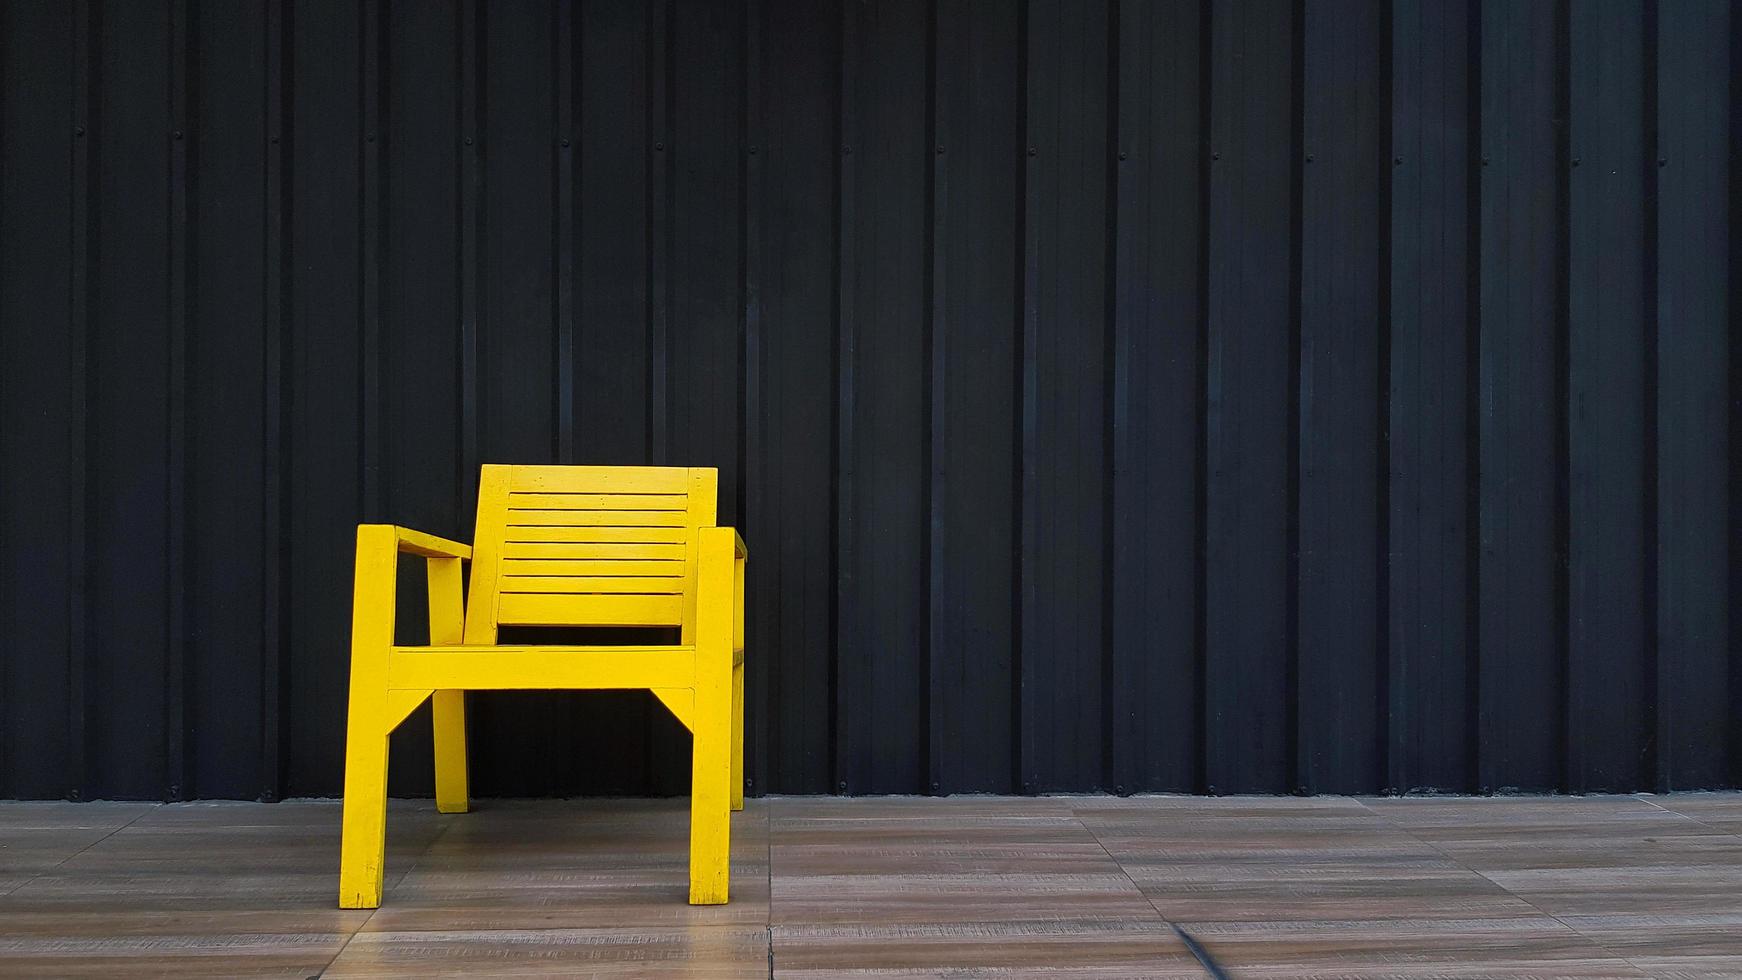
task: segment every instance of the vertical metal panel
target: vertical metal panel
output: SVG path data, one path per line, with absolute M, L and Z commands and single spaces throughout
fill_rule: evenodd
M 1106 663 L 1108 651 L 1106 348 L 1110 275 L 1109 218 L 1110 4 L 1082 5 L 1035 0 L 1028 7 L 1026 110 L 1028 209 L 1023 226 L 1029 270 L 1024 299 L 1026 311 L 1022 525 L 1021 698 L 1022 782 L 1027 791 L 1099 787 L 1105 783 Z
M 1395 6 L 1392 23 L 1392 85 L 1389 307 L 1387 593 L 1389 734 L 1387 787 L 1396 790 L 1458 791 L 1472 789 L 1475 689 L 1473 509 L 1475 374 L 1471 255 L 1476 198 L 1471 3 L 1412 0 Z
M 1200 56 L 1206 27 L 1195 5 L 1119 4 L 1117 96 L 1114 331 L 1112 351 L 1113 504 L 1112 603 L 1112 791 L 1195 791 L 1202 787 L 1200 689 L 1202 472 L 1199 466 L 1203 429 L 1202 262 L 1203 62 Z
M 266 0 L 262 50 L 265 78 L 263 129 L 268 147 L 264 155 L 263 326 L 262 525 L 261 546 L 262 589 L 261 632 L 261 757 L 257 782 L 259 798 L 272 802 L 282 795 L 284 754 L 282 717 L 285 665 L 285 572 L 288 566 L 285 543 L 285 430 L 287 398 L 285 372 L 288 247 L 286 233 L 288 204 L 286 110 L 289 102 L 286 69 L 288 30 L 285 0 Z
M 1261 2 L 1214 3 L 1210 25 L 1210 110 L 1208 208 L 1206 484 L 1206 782 L 1210 792 L 1278 792 L 1294 789 L 1289 523 L 1294 495 L 1288 458 L 1291 403 L 1294 136 L 1293 97 L 1296 15 Z
M 464 537 L 482 459 L 719 465 L 724 519 L 744 526 L 752 547 L 750 783 L 756 791 L 1659 789 L 1733 785 L 1742 759 L 1737 724 L 1737 356 L 1733 334 L 1734 23 L 1726 4 L 1276 3 L 979 5 L 955 0 L 539 5 L 162 1 L 151 5 L 15 3 L 0 13 L 0 351 L 0 626 L 0 793 L 21 796 L 329 795 L 339 789 L 354 525 L 384 518 Z M 645 694 L 477 697 L 473 745 L 480 794 L 684 792 L 688 738 Z M 395 740 L 395 790 L 429 791 L 427 720 L 417 716 Z M 403 637 L 424 636 L 416 563 L 406 563 Z
M 344 726 L 348 659 L 349 600 L 344 583 L 350 582 L 356 523 L 362 519 L 359 427 L 358 312 L 360 304 L 359 198 L 361 129 L 358 111 L 361 63 L 356 5 L 339 0 L 295 4 L 290 64 L 291 188 L 288 376 L 291 396 L 287 437 L 290 474 L 286 488 L 290 567 L 287 583 L 286 759 L 285 792 L 290 795 L 330 795 L 342 782 L 343 743 L 334 733 Z
M 92 250 L 88 404 L 90 521 L 87 529 L 89 666 L 85 679 L 91 710 L 86 716 L 91 792 L 123 798 L 162 798 L 168 785 L 170 603 L 180 599 L 169 594 L 170 378 L 172 368 L 171 237 L 171 5 L 159 4 L 102 5 L 93 15 L 99 69 L 96 84 L 91 207 L 97 230 Z
M 1645 53 L 1656 41 L 1648 30 L 1644 0 L 1569 6 L 1568 327 L 1569 554 L 1568 591 L 1568 786 L 1579 791 L 1619 790 L 1656 784 L 1649 745 L 1653 735 L 1655 635 L 1651 627 L 1655 577 L 1651 573 L 1651 407 L 1646 388 L 1654 351 L 1647 292 L 1651 243 L 1648 238 L 1648 178 L 1655 169 L 1647 142 Z
M 926 621 L 925 481 L 927 472 L 925 396 L 928 374 L 925 346 L 927 255 L 926 197 L 931 159 L 925 151 L 927 20 L 924 5 L 912 3 L 866 3 L 856 5 L 845 40 L 859 69 L 844 110 L 854 118 L 857 138 L 851 143 L 855 221 L 843 229 L 852 239 L 853 262 L 840 287 L 853 308 L 852 381 L 856 395 L 850 406 L 852 439 L 842 449 L 852 487 L 843 496 L 841 521 L 859 532 L 850 553 L 842 555 L 843 577 L 853 582 L 855 601 L 842 611 L 839 680 L 843 701 L 839 736 L 845 748 L 839 777 L 851 792 L 919 792 L 928 782 L 926 748 Z
M 929 635 L 932 779 L 937 792 L 1010 792 L 1013 741 L 1011 671 L 1014 636 L 1016 419 L 1017 262 L 1021 254 L 1017 210 L 1024 157 L 1019 126 L 1022 108 L 1010 95 L 1018 86 L 1020 16 L 1016 4 L 978 6 L 956 0 L 940 0 L 935 9 L 934 67 L 932 357 L 932 455 Z
M 1298 769 L 1300 785 L 1312 792 L 1354 792 L 1380 780 L 1384 704 L 1379 697 L 1386 663 L 1378 654 L 1386 609 L 1378 587 L 1385 532 L 1380 522 L 1386 482 L 1383 437 L 1382 366 L 1388 340 L 1381 315 L 1384 237 L 1388 229 L 1385 194 L 1387 103 L 1385 4 L 1372 0 L 1343 0 L 1305 7 L 1302 48 L 1302 177 L 1298 466 Z
M 1561 785 L 1564 760 L 1564 689 L 1565 661 L 1562 449 L 1564 356 L 1562 177 L 1556 124 L 1562 51 L 1558 41 L 1564 7 L 1546 3 L 1521 5 L 1485 0 L 1481 20 L 1481 82 L 1480 395 L 1480 548 L 1479 640 L 1481 652 L 1480 786 L 1484 789 L 1543 789 Z
M 265 510 L 268 310 L 279 306 L 267 292 L 265 171 L 268 153 L 263 45 L 266 28 L 266 3 L 192 4 L 196 21 L 187 26 L 201 51 L 189 72 L 195 113 L 181 123 L 192 160 L 188 205 L 192 218 L 187 364 L 186 485 L 186 562 L 188 773 L 187 796 L 256 796 L 261 784 L 265 611 L 275 605 L 266 594 Z M 259 648 L 260 655 L 236 656 Z
M 832 791 L 834 549 L 831 540 L 835 384 L 836 169 L 842 159 L 837 124 L 840 7 L 810 0 L 763 0 L 762 64 L 758 66 L 763 134 L 759 188 L 761 344 L 767 364 L 761 396 L 762 487 L 766 509 L 751 512 L 755 548 L 751 563 L 751 594 L 762 652 L 749 667 L 761 685 L 751 723 L 760 727 L 764 754 L 750 770 L 756 788 L 815 793 Z
M 1655 386 L 1657 455 L 1656 528 L 1658 692 L 1657 767 L 1659 789 L 1692 789 L 1734 784 L 1735 772 L 1725 761 L 1737 732 L 1735 607 L 1738 463 L 1734 408 L 1737 391 L 1734 287 L 1729 278 L 1736 270 L 1734 80 L 1728 89 L 1712 80 L 1736 78 L 1734 6 L 1720 2 L 1657 4 L 1655 103 L 1645 108 L 1654 114 L 1657 156 L 1655 310 L 1657 376 L 1647 381 Z
M 82 459 L 83 343 L 82 262 L 87 130 L 84 39 L 73 5 L 52 0 L 0 7 L 0 124 L 7 136 L 0 143 L 0 392 L 0 558 L 0 625 L 7 640 L 0 664 L 0 793 L 21 797 L 59 797 L 80 785 L 76 734 L 80 720 L 70 697 L 83 624 L 74 596 L 81 567 L 69 543 L 82 519 Z

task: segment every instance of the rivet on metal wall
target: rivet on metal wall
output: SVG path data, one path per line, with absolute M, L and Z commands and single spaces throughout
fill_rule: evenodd
M 1489 165 L 1491 161 L 1491 157 L 1485 155 L 1481 158 L 1481 162 L 1483 166 Z
M 1572 167 L 1579 167 L 1583 161 L 1578 157 L 1574 157 L 1571 162 Z
M 663 151 L 665 147 L 663 142 L 656 142 L 655 147 L 654 147 L 656 151 Z
M 1127 160 L 1127 154 L 1124 150 L 1118 153 L 1118 158 L 1121 160 Z
M 1401 156 L 1395 156 L 1393 160 L 1394 165 L 1402 165 L 1404 162 L 1404 158 Z
M 1037 148 L 1033 146 L 1029 146 L 1027 152 L 1030 157 L 1037 156 Z
M 1212 160 L 1220 160 L 1220 152 L 1214 152 L 1210 155 Z
M 74 135 L 78 137 L 85 135 L 85 127 L 81 126 L 76 126 L 74 129 Z
M 851 155 L 853 151 L 851 145 L 844 145 L 842 150 L 843 154 L 847 155 Z
M 178 140 L 178 141 L 183 139 L 183 132 L 179 130 L 173 131 L 173 139 Z
M 945 151 L 942 144 L 938 144 L 935 149 L 936 155 L 943 155 Z
M 757 145 L 751 145 L 748 151 L 750 155 L 757 155 L 759 148 Z
M 1315 155 L 1311 153 L 1307 153 L 1305 157 L 1306 162 L 1310 163 L 1315 161 Z
M 474 137 L 468 136 L 464 138 L 464 145 L 470 146 L 474 144 Z
M 1667 158 L 1660 157 L 1657 162 L 1659 167 L 1666 167 L 1668 162 Z
M 570 139 L 565 138 L 560 141 L 560 145 L 565 148 L 570 147 L 571 143 Z
M 376 136 L 373 132 L 366 134 L 366 141 L 370 143 L 375 142 Z

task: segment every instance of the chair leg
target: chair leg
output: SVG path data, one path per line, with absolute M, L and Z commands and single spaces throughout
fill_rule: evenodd
M 383 889 L 387 776 L 389 735 L 385 722 L 386 706 L 384 697 L 367 699 L 367 704 L 352 703 L 348 725 L 343 808 L 339 906 L 348 909 L 378 909 Z
M 432 696 L 432 715 L 434 734 L 435 793 L 438 811 L 444 813 L 463 813 L 469 810 L 469 793 L 464 696 L 464 690 L 435 690 Z
M 742 811 L 744 807 L 743 741 L 744 675 L 744 665 L 740 663 L 734 666 L 732 678 L 731 731 L 730 764 L 730 810 Z
M 729 757 L 732 745 L 731 696 L 727 684 L 720 684 L 711 689 L 698 688 L 696 692 L 693 738 L 690 886 L 689 902 L 693 905 L 725 904 L 728 900 L 730 856 L 729 826 L 731 805 L 730 783 L 733 768 Z

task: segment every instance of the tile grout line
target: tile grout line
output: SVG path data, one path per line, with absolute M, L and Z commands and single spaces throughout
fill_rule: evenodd
M 434 847 L 459 821 L 450 819 L 415 857 L 390 885 L 384 885 L 381 904 L 385 904 L 388 893 L 404 881 Z M 310 976 L 310 980 L 318 980 L 326 974 L 349 947 L 356 935 L 360 934 L 379 911 L 379 905 L 374 909 L 369 910 L 369 914 L 349 932 L 340 947 L 320 970 Z
M 1137 884 L 1123 864 L 1114 856 L 1095 832 L 1074 808 L 1069 809 L 1073 822 L 1086 833 L 1114 866 L 1152 910 L 1159 921 L 1173 930 L 1187 950 L 1213 980 L 1227 980 L 1228 976 L 1204 946 L 1192 935 L 1162 912 L 1146 892 Z
M 1635 795 L 1631 797 L 1665 812 L 1670 813 L 1691 821 L 1711 831 L 1713 835 L 1742 838 L 1742 832 L 1731 831 L 1715 826 L 1689 814 L 1663 806 L 1647 796 Z
M 27 879 L 3 893 L 0 893 L 0 897 L 10 896 L 26 888 L 47 874 L 61 868 L 71 861 L 131 826 L 144 816 L 168 804 L 158 803 L 149 805 L 122 825 L 115 828 L 106 834 L 53 864 L 34 873 Z
M 1552 920 L 1571 933 L 1648 977 L 1655 975 L 1635 963 L 1627 956 L 1605 944 L 1596 937 L 1579 929 L 1526 897 L 1514 891 L 1477 868 L 1472 867 L 1456 856 L 1440 847 L 1434 842 L 1420 836 L 1358 798 L 1354 798 L 1363 808 L 1390 827 L 1437 853 L 1460 868 L 1481 878 L 1538 912 L 1542 916 Z

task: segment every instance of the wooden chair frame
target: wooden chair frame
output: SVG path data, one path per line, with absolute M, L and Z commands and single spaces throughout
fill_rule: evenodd
M 735 529 L 715 526 L 717 471 L 711 468 L 485 465 L 481 476 L 476 533 L 473 547 L 394 525 L 361 524 L 357 536 L 339 901 L 341 908 L 377 908 L 383 894 L 388 736 L 425 699 L 432 701 L 436 801 L 441 813 L 464 813 L 469 806 L 464 691 L 491 689 L 646 689 L 653 692 L 693 734 L 689 902 L 722 905 L 729 897 L 729 812 L 742 809 L 744 590 L 747 549 Z M 676 645 L 622 646 L 499 645 L 499 625 L 589 626 L 678 626 Z M 408 646 L 394 643 L 398 555 L 426 559 L 430 645 Z M 472 561 L 470 597 L 462 597 L 462 567 Z

